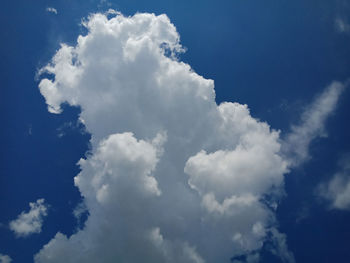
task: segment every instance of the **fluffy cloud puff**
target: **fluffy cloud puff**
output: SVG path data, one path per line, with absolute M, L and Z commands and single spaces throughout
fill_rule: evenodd
M 35 202 L 29 203 L 30 209 L 28 212 L 23 212 L 14 220 L 9 223 L 10 229 L 14 232 L 17 237 L 25 237 L 30 235 L 34 233 L 40 233 L 42 228 L 43 221 L 47 214 L 48 207 L 45 203 L 44 199 L 39 199 Z
M 8 263 L 12 262 L 12 259 L 7 255 L 0 254 L 0 263 Z
M 91 134 L 92 151 L 88 157 L 79 161 L 81 172 L 74 180 L 82 195 L 89 215 L 84 227 L 68 238 L 60 232 L 34 257 L 36 262 L 60 262 L 62 257 L 68 262 L 137 262 L 229 262 L 232 257 L 243 256 L 247 262 L 258 262 L 259 252 L 266 240 L 273 241 L 276 253 L 290 263 L 294 259 L 287 249 L 285 237 L 277 231 L 274 210 L 283 190 L 283 175 L 288 172 L 289 161 L 282 157 L 279 133 L 251 116 L 247 105 L 227 102 L 217 105 L 215 101 L 214 82 L 197 75 L 188 64 L 178 61 L 176 54 L 182 50 L 176 28 L 165 15 L 139 14 L 129 17 L 118 14 L 110 19 L 107 14 L 93 14 L 84 22 L 89 32 L 84 36 L 79 36 L 76 46 L 62 45 L 49 64 L 40 71 L 53 75 L 51 79 L 43 78 L 38 86 L 45 99 L 51 113 L 60 113 L 62 103 L 81 107 L 80 119 Z

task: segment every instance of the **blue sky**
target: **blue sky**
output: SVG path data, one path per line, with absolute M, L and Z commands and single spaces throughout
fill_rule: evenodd
M 6 3 L 0 11 L 1 57 L 0 63 L 1 73 L 0 119 L 3 124 L 0 130 L 1 149 L 0 178 L 0 253 L 11 257 L 14 262 L 33 262 L 33 256 L 59 232 L 69 236 L 76 232 L 86 218 L 84 214 L 79 225 L 72 212 L 82 200 L 81 193 L 72 180 L 81 170 L 76 164 L 80 158 L 96 153 L 90 143 L 90 135 L 78 121 L 80 109 L 64 103 L 62 114 L 52 114 L 47 111 L 47 102 L 37 86 L 47 75 L 37 76 L 38 70 L 46 65 L 63 43 L 75 46 L 78 34 L 86 35 L 87 31 L 81 24 L 81 18 L 87 18 L 90 13 L 103 12 L 112 8 L 127 16 L 140 12 L 166 14 L 175 26 L 186 52 L 178 55 L 180 60 L 188 63 L 199 76 L 214 80 L 217 105 L 226 100 L 249 105 L 251 116 L 269 124 L 271 128 L 281 131 L 280 137 L 282 141 L 292 132 L 291 125 L 300 125 L 300 118 L 318 96 L 334 81 L 346 82 L 350 75 L 350 1 L 200 1 L 77 1 L 16 1 Z M 347 262 L 350 255 L 348 243 L 350 239 L 349 206 L 334 206 L 329 193 L 318 190 L 322 184 L 326 186 L 338 172 L 347 183 L 349 169 L 338 163 L 350 153 L 350 126 L 348 120 L 350 93 L 346 88 L 340 95 L 335 108 L 324 121 L 324 136 L 316 136 L 308 147 L 309 158 L 284 175 L 284 196 L 279 198 L 279 205 L 275 213 L 275 227 L 286 236 L 289 251 L 293 254 L 296 262 Z M 43 197 L 48 206 L 48 214 L 44 217 L 41 231 L 24 237 L 17 236 L 9 227 L 9 222 L 16 219 L 22 211 L 29 211 L 29 202 L 34 202 Z M 260 262 L 284 262 L 281 258 L 272 254 L 267 237 L 260 250 Z M 57 14 L 47 11 L 48 6 L 57 9 Z M 143 132 L 132 131 L 136 137 Z

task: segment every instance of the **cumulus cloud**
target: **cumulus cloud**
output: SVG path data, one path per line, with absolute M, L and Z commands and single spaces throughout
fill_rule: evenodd
M 332 82 L 311 104 L 311 105 L 306 108 L 302 115 L 300 124 L 292 126 L 291 131 L 286 137 L 283 144 L 283 151 L 291 163 L 292 166 L 296 166 L 310 158 L 309 153 L 309 146 L 312 141 L 313 140 L 318 137 L 326 136 L 325 125 L 327 119 L 334 111 L 336 109 L 337 103 L 345 87 L 344 83 L 336 82 Z
M 46 11 L 51 13 L 55 14 L 59 13 L 56 11 L 58 10 L 52 7 L 48 7 L 47 6 Z
M 329 202 L 329 208 L 332 209 L 346 210 L 350 210 L 350 155 L 346 155 L 348 156 L 342 158 L 339 163 L 339 170 L 332 177 L 328 182 L 320 184 L 317 189 L 317 194 L 321 197 Z
M 259 262 L 259 252 L 267 240 L 271 241 L 277 254 L 288 263 L 294 261 L 287 249 L 285 236 L 276 230 L 275 208 L 283 193 L 284 174 L 289 171 L 290 162 L 281 152 L 281 141 L 279 132 L 251 116 L 247 105 L 227 102 L 217 105 L 215 101 L 214 82 L 195 73 L 188 64 L 179 61 L 176 54 L 183 51 L 177 31 L 166 15 L 158 15 L 143 13 L 128 17 L 110 11 L 105 14 L 93 14 L 84 23 L 88 30 L 86 36 L 79 36 L 76 46 L 61 45 L 50 63 L 39 72 L 51 74 L 52 78 L 43 78 L 39 84 L 40 92 L 45 97 L 49 112 L 58 114 L 62 111 L 61 103 L 81 107 L 80 119 L 91 136 L 91 151 L 87 158 L 78 161 L 81 171 L 73 180 L 84 198 L 84 204 L 89 214 L 84 227 L 69 237 L 59 232 L 35 257 L 36 262 L 60 262 L 63 254 L 67 262 L 114 262 L 117 257 L 120 262 L 187 262 L 206 263 L 235 261 Z M 299 135 L 306 126 L 306 122 L 320 123 L 327 117 L 316 103 L 312 107 L 312 114 L 305 114 L 303 128 L 296 130 Z M 339 88 L 331 88 L 327 94 L 332 97 Z M 334 99 L 326 99 L 324 94 L 322 101 L 332 105 Z M 317 110 L 321 111 L 319 118 L 314 114 Z M 315 136 L 309 136 L 307 144 Z
M 39 199 L 35 202 L 29 203 L 30 209 L 28 213 L 24 211 L 14 220 L 9 223 L 10 229 L 14 232 L 17 237 L 26 237 L 34 233 L 40 233 L 41 231 L 44 217 L 47 216 L 48 207 L 45 203 L 44 199 Z
M 12 259 L 7 255 L 0 254 L 0 263 L 8 263 L 12 262 Z

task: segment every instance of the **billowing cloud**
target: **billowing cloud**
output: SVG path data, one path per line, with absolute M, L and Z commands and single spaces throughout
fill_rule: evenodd
M 7 255 L 0 254 L 0 263 L 8 263 L 12 262 L 12 259 Z
M 56 11 L 58 10 L 52 7 L 48 7 L 47 6 L 46 11 L 51 13 L 55 14 L 59 13 Z
M 17 237 L 26 237 L 34 233 L 40 233 L 41 231 L 44 217 L 47 216 L 48 205 L 45 203 L 44 199 L 39 199 L 35 202 L 29 203 L 30 209 L 28 212 L 23 211 L 17 218 L 9 223 L 10 229 L 14 232 Z
M 307 107 L 302 116 L 300 124 L 292 126 L 291 132 L 286 137 L 283 144 L 283 149 L 285 154 L 293 166 L 295 166 L 310 158 L 308 150 L 309 150 L 309 146 L 313 139 L 319 137 L 326 136 L 325 123 L 329 115 L 333 113 L 337 105 L 339 98 L 345 87 L 344 83 L 337 82 L 333 82 L 325 89 L 323 93 L 318 96 L 311 105 Z
M 328 182 L 320 184 L 317 189 L 317 194 L 321 197 L 329 202 L 329 208 L 332 209 L 346 210 L 350 210 L 350 155 L 347 155 L 340 160 L 339 165 L 339 170 L 332 177 Z
M 178 61 L 177 52 L 183 52 L 176 29 L 166 15 L 142 14 L 126 17 L 117 12 L 113 18 L 107 18 L 112 14 L 109 10 L 108 14 L 93 14 L 84 23 L 88 30 L 87 35 L 78 37 L 76 47 L 62 44 L 49 65 L 40 70 L 53 76 L 41 80 L 39 87 L 51 113 L 60 113 L 62 103 L 81 107 L 80 119 L 91 136 L 91 151 L 87 158 L 78 161 L 81 171 L 73 180 L 84 198 L 84 205 L 90 214 L 84 226 L 69 238 L 60 232 L 34 257 L 36 262 L 60 262 L 63 255 L 67 262 L 123 262 L 194 262 L 198 263 L 229 262 L 232 257 L 239 263 L 243 257 L 246 262 L 259 262 L 259 252 L 268 239 L 274 246 L 274 252 L 286 262 L 293 262 L 293 257 L 287 249 L 285 236 L 276 230 L 275 209 L 283 193 L 284 174 L 289 171 L 290 159 L 282 157 L 279 133 L 251 116 L 247 105 L 227 102 L 217 105 L 215 101 L 214 82 L 197 75 L 188 64 Z M 304 121 L 323 121 L 325 117 L 310 117 L 306 114 Z M 337 90 L 332 88 L 329 95 Z

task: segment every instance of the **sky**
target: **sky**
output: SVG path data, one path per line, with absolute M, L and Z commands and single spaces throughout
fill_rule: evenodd
M 348 86 L 350 75 L 350 1 L 324 1 L 260 1 L 256 0 L 204 1 L 45 0 L 31 1 L 18 0 L 4 4 L 0 11 L 0 72 L 1 76 L 0 115 L 2 126 L 0 130 L 0 262 L 62 262 L 62 257 L 68 262 L 231 262 L 348 262 L 350 235 L 350 126 L 348 120 L 350 94 Z

